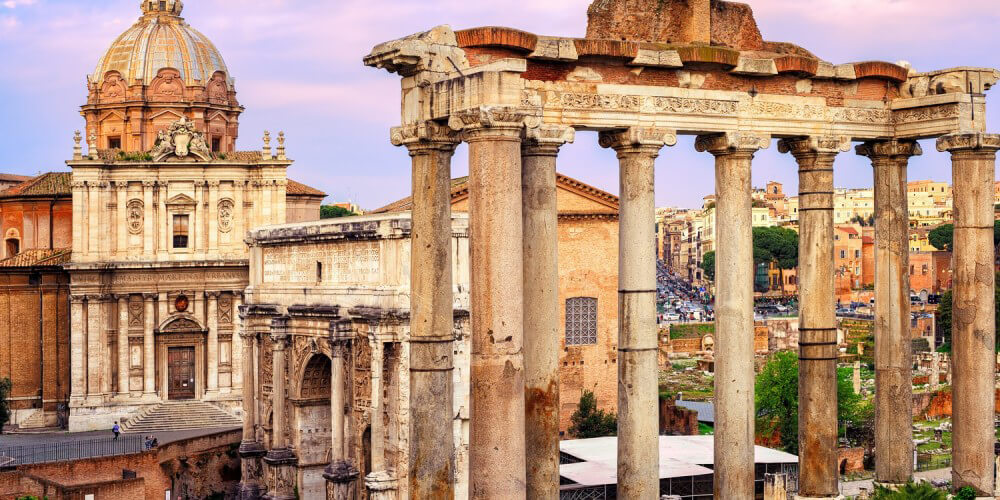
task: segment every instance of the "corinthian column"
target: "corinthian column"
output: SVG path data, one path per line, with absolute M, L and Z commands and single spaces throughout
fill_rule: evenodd
M 330 344 L 332 353 L 331 376 L 331 462 L 324 472 L 324 478 L 328 481 L 326 497 L 330 500 L 354 500 L 356 480 L 360 472 L 350 461 L 345 448 L 345 436 L 346 432 L 345 413 L 349 413 L 345 404 L 345 359 L 349 350 L 353 336 L 350 322 L 332 321 L 330 327 Z M 412 498 L 428 498 L 432 495 L 414 496 Z
M 294 487 L 297 483 L 295 473 L 297 458 L 293 451 L 287 447 L 286 424 L 286 349 L 290 340 L 289 331 L 289 317 L 273 318 L 271 326 L 272 358 L 272 431 L 271 448 L 263 459 L 267 467 L 267 494 L 263 497 L 267 500 L 293 500 L 297 497 Z
M 482 107 L 451 115 L 450 126 L 463 131 L 463 139 L 469 143 L 470 240 L 471 270 L 470 297 L 472 314 L 470 420 L 470 497 L 476 499 L 525 498 L 524 384 L 523 361 L 523 272 L 521 184 L 521 137 L 525 115 L 518 109 L 499 107 Z
M 534 499 L 557 499 L 559 494 L 559 352 L 557 242 L 556 162 L 560 146 L 575 139 L 572 127 L 545 126 L 527 130 L 526 139 L 522 144 L 522 181 L 524 285 L 524 300 L 525 429 L 527 497 Z
M 912 415 L 912 346 L 910 334 L 910 312 L 908 262 L 908 218 L 907 165 L 910 157 L 923 154 L 917 142 L 892 140 L 881 142 L 869 142 L 857 147 L 857 154 L 871 158 L 874 170 L 875 227 L 875 319 L 874 324 L 876 379 L 875 401 L 876 411 L 875 436 L 876 456 L 876 481 L 883 484 L 896 485 L 911 481 L 913 473 Z
M 800 319 L 799 360 L 799 498 L 835 498 L 839 496 L 837 393 L 837 336 L 835 310 L 833 262 L 834 254 L 833 234 L 834 160 L 837 154 L 850 148 L 849 137 L 811 137 L 802 139 L 787 139 L 779 142 L 779 151 L 793 154 L 799 166 L 800 227 L 799 266 Z
M 451 194 L 450 161 L 458 142 L 457 134 L 443 126 L 428 122 L 424 124 L 392 129 L 392 144 L 408 148 L 412 164 L 412 216 L 410 282 L 410 444 L 409 492 L 414 499 L 440 494 L 443 499 L 454 497 L 453 440 L 453 304 Z
M 659 468 L 657 364 L 658 338 L 656 322 L 656 268 L 655 235 L 654 162 L 663 146 L 676 144 L 676 134 L 671 130 L 651 128 L 631 128 L 624 131 L 600 133 L 600 146 L 615 149 L 619 161 L 620 177 L 619 253 L 618 376 L 618 448 L 617 453 L 618 497 L 632 499 L 659 499 Z
M 385 442 L 386 432 L 383 415 L 385 411 L 383 378 L 384 356 L 384 343 L 379 336 L 377 325 L 373 323 L 370 327 L 371 360 L 370 369 L 371 393 L 371 422 L 370 426 L 371 448 L 371 469 L 365 479 L 365 484 L 368 489 L 372 500 L 390 500 L 395 498 L 398 482 L 391 471 L 386 469 L 385 450 Z
M 754 338 L 752 232 L 751 165 L 755 152 L 769 147 L 770 137 L 736 132 L 719 135 L 697 137 L 696 146 L 697 151 L 712 153 L 716 159 L 715 165 L 717 208 L 716 251 L 716 343 L 715 366 L 716 428 L 714 444 L 715 460 L 715 498 L 741 500 L 754 498 Z
M 257 397 L 255 393 L 254 348 L 256 337 L 256 332 L 246 328 L 246 319 L 241 308 L 239 319 L 239 335 L 242 339 L 243 375 L 244 384 L 242 393 L 243 423 L 242 439 L 239 449 L 241 464 L 240 500 L 257 500 L 261 493 L 261 486 L 259 482 L 262 477 L 261 457 L 266 453 L 263 447 L 256 439 L 255 426 L 255 414 Z
M 955 489 L 971 486 L 981 497 L 994 496 L 994 430 L 995 328 L 994 275 L 995 251 L 993 244 L 994 222 L 994 189 L 996 152 L 1000 149 L 1000 135 L 974 133 L 941 137 L 937 144 L 938 150 L 951 152 L 953 165 L 953 189 L 955 224 L 954 241 L 954 272 L 952 348 L 953 358 L 953 455 L 952 482 Z

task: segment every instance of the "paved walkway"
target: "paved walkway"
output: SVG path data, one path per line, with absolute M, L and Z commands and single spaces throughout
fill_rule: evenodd
M 866 488 L 869 492 L 873 491 L 873 480 L 869 480 L 846 482 L 841 482 L 841 494 L 847 497 L 858 496 L 862 488 Z M 925 479 L 929 481 L 934 480 L 950 480 L 952 476 L 951 468 L 917 472 L 914 473 L 915 479 Z

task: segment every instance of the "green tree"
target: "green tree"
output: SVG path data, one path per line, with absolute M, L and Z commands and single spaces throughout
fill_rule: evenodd
M 911 483 L 904 484 L 897 492 L 882 486 L 877 486 L 871 497 L 872 500 L 946 500 L 948 497 L 945 492 L 936 488 L 929 483 Z
M 716 268 L 715 267 L 715 255 L 716 255 L 714 251 L 704 253 L 702 260 L 701 267 L 703 271 L 706 278 L 711 281 L 714 281 Z
M 579 439 L 613 436 L 617 434 L 617 419 L 615 414 L 597 408 L 596 398 L 593 392 L 584 389 L 577 410 L 572 414 L 571 419 L 572 424 L 569 430 L 570 434 Z
M 321 219 L 326 219 L 353 216 L 358 215 L 353 212 L 349 210 L 339 206 L 329 205 L 325 205 L 321 207 Z
M 953 292 L 950 290 L 943 293 L 937 310 L 935 313 L 937 334 L 942 340 L 942 345 L 938 350 L 944 352 L 951 352 L 953 320 L 952 322 L 953 306 Z M 996 274 L 995 298 L 996 304 L 1000 304 L 1000 274 Z M 1000 308 L 995 308 L 995 325 L 1000 325 Z M 995 350 L 1000 353 L 1000 334 L 995 339 Z
M 0 434 L 2 434 L 4 426 L 9 422 L 11 413 L 10 410 L 10 404 L 9 400 L 12 387 L 12 382 L 10 378 L 6 377 L 0 380 Z
M 928 235 L 928 242 L 937 249 L 945 251 L 950 250 L 952 247 L 953 242 L 954 224 L 944 224 L 932 229 Z
M 786 452 L 798 454 L 798 354 L 791 351 L 783 351 L 777 353 L 767 362 L 756 380 L 756 413 L 758 421 L 758 429 L 765 433 L 779 432 L 781 439 L 781 446 Z M 846 433 L 848 429 L 862 425 L 868 413 L 860 395 L 853 393 L 852 370 L 849 366 L 838 370 L 837 379 L 838 419 L 842 433 Z
M 779 270 L 780 281 L 784 283 L 783 271 L 796 268 L 798 264 L 799 236 L 797 232 L 791 229 L 776 226 L 774 227 L 761 227 L 753 228 L 753 254 L 755 267 L 764 264 L 775 263 Z

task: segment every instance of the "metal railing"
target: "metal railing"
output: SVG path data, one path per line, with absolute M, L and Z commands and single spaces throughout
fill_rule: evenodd
M 110 438 L 104 438 L 87 440 L 6 447 L 0 446 L 0 467 L 11 467 L 21 465 L 73 460 L 140 453 L 146 449 L 145 437 L 141 435 L 122 435 L 118 439 Z

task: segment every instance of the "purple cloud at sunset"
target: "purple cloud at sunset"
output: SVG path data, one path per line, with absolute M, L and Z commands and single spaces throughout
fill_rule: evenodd
M 584 36 L 589 0 L 550 0 L 543 2 L 498 2 L 443 0 L 187 0 L 183 15 L 191 25 L 209 37 L 221 51 L 235 80 L 239 98 L 247 110 L 241 119 L 239 149 L 259 149 L 264 129 L 287 132 L 289 156 L 296 160 L 288 176 L 328 192 L 335 201 L 351 200 L 371 209 L 407 195 L 410 188 L 409 156 L 388 142 L 388 129 L 399 123 L 399 77 L 363 66 L 361 61 L 374 45 L 445 23 L 456 29 L 487 25 L 504 25 L 544 35 Z M 110 43 L 139 17 L 139 0 L 0 0 L 0 52 L 4 65 L 0 77 L 0 172 L 27 174 L 65 169 L 64 161 L 71 155 L 73 131 L 84 127 L 78 109 L 86 97 L 86 77 Z M 867 60 L 908 61 L 919 71 L 961 66 L 1000 67 L 1000 52 L 995 38 L 1000 16 L 995 0 L 752 0 L 751 5 L 766 40 L 795 42 L 834 64 Z M 657 204 L 693 207 L 714 190 L 711 156 L 694 152 L 693 138 L 685 137 L 675 147 L 663 150 L 657 165 Z M 617 192 L 617 165 L 614 154 L 597 146 L 596 134 L 580 132 L 560 157 L 560 171 L 612 192 Z M 755 186 L 772 179 L 786 183 L 786 193 L 797 190 L 795 162 L 772 148 L 759 154 L 753 168 Z M 932 142 L 923 143 L 925 155 L 911 162 L 910 179 L 950 180 L 948 155 L 937 153 Z M 837 159 L 837 187 L 871 186 L 871 169 L 866 160 L 846 152 Z M 1000 96 L 987 95 L 992 101 L 987 119 L 994 132 L 1000 131 Z M 465 147 L 460 148 L 452 165 L 455 176 L 467 172 Z

